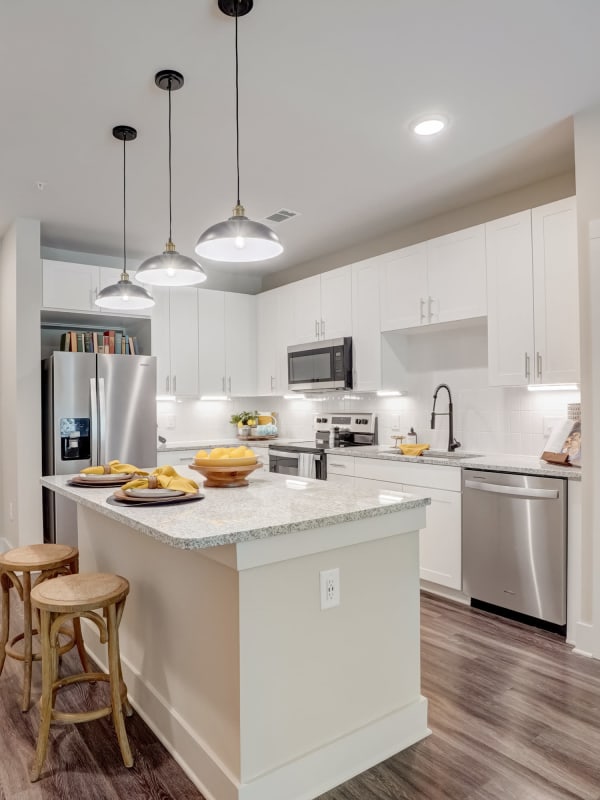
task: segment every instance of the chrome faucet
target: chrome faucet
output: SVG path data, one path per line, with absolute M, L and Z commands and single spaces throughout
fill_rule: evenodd
M 444 383 L 437 385 L 433 397 L 434 402 L 431 417 L 431 429 L 435 429 L 435 417 L 439 415 L 445 415 L 449 416 L 449 432 L 448 451 L 452 452 L 461 446 L 461 443 L 454 438 L 453 427 L 453 406 L 451 394 L 449 386 Z M 447 390 L 449 400 L 447 412 L 435 412 L 438 391 L 443 388 Z

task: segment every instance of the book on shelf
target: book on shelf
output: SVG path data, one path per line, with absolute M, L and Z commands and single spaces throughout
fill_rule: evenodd
M 138 345 L 136 336 L 128 336 L 126 330 L 108 330 L 103 332 L 93 331 L 66 331 L 60 334 L 59 344 L 57 349 L 64 352 L 79 352 L 103 354 L 117 354 L 121 355 L 138 354 Z

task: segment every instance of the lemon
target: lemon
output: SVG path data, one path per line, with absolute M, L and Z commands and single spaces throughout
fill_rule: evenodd
M 208 458 L 208 453 L 204 450 L 199 450 L 196 454 L 195 458 L 200 459 L 204 459 Z
M 252 419 L 254 418 L 248 420 L 248 426 L 252 427 L 256 426 L 256 419 Z
M 209 457 L 211 459 L 218 459 L 224 457 L 226 454 L 226 448 L 215 448 L 210 452 Z

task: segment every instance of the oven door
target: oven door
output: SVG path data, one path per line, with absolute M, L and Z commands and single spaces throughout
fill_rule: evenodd
M 317 454 L 313 453 L 278 451 L 269 451 L 269 468 L 270 472 L 301 477 L 311 478 L 321 480 L 326 480 L 327 475 L 326 468 L 326 453 Z

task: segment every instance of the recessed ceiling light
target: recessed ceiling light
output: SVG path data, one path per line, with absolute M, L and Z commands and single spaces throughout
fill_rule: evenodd
M 432 117 L 423 118 L 411 123 L 411 128 L 416 135 L 423 136 L 429 136 L 434 135 L 442 131 L 447 126 L 447 119 L 441 116 L 430 116 Z

